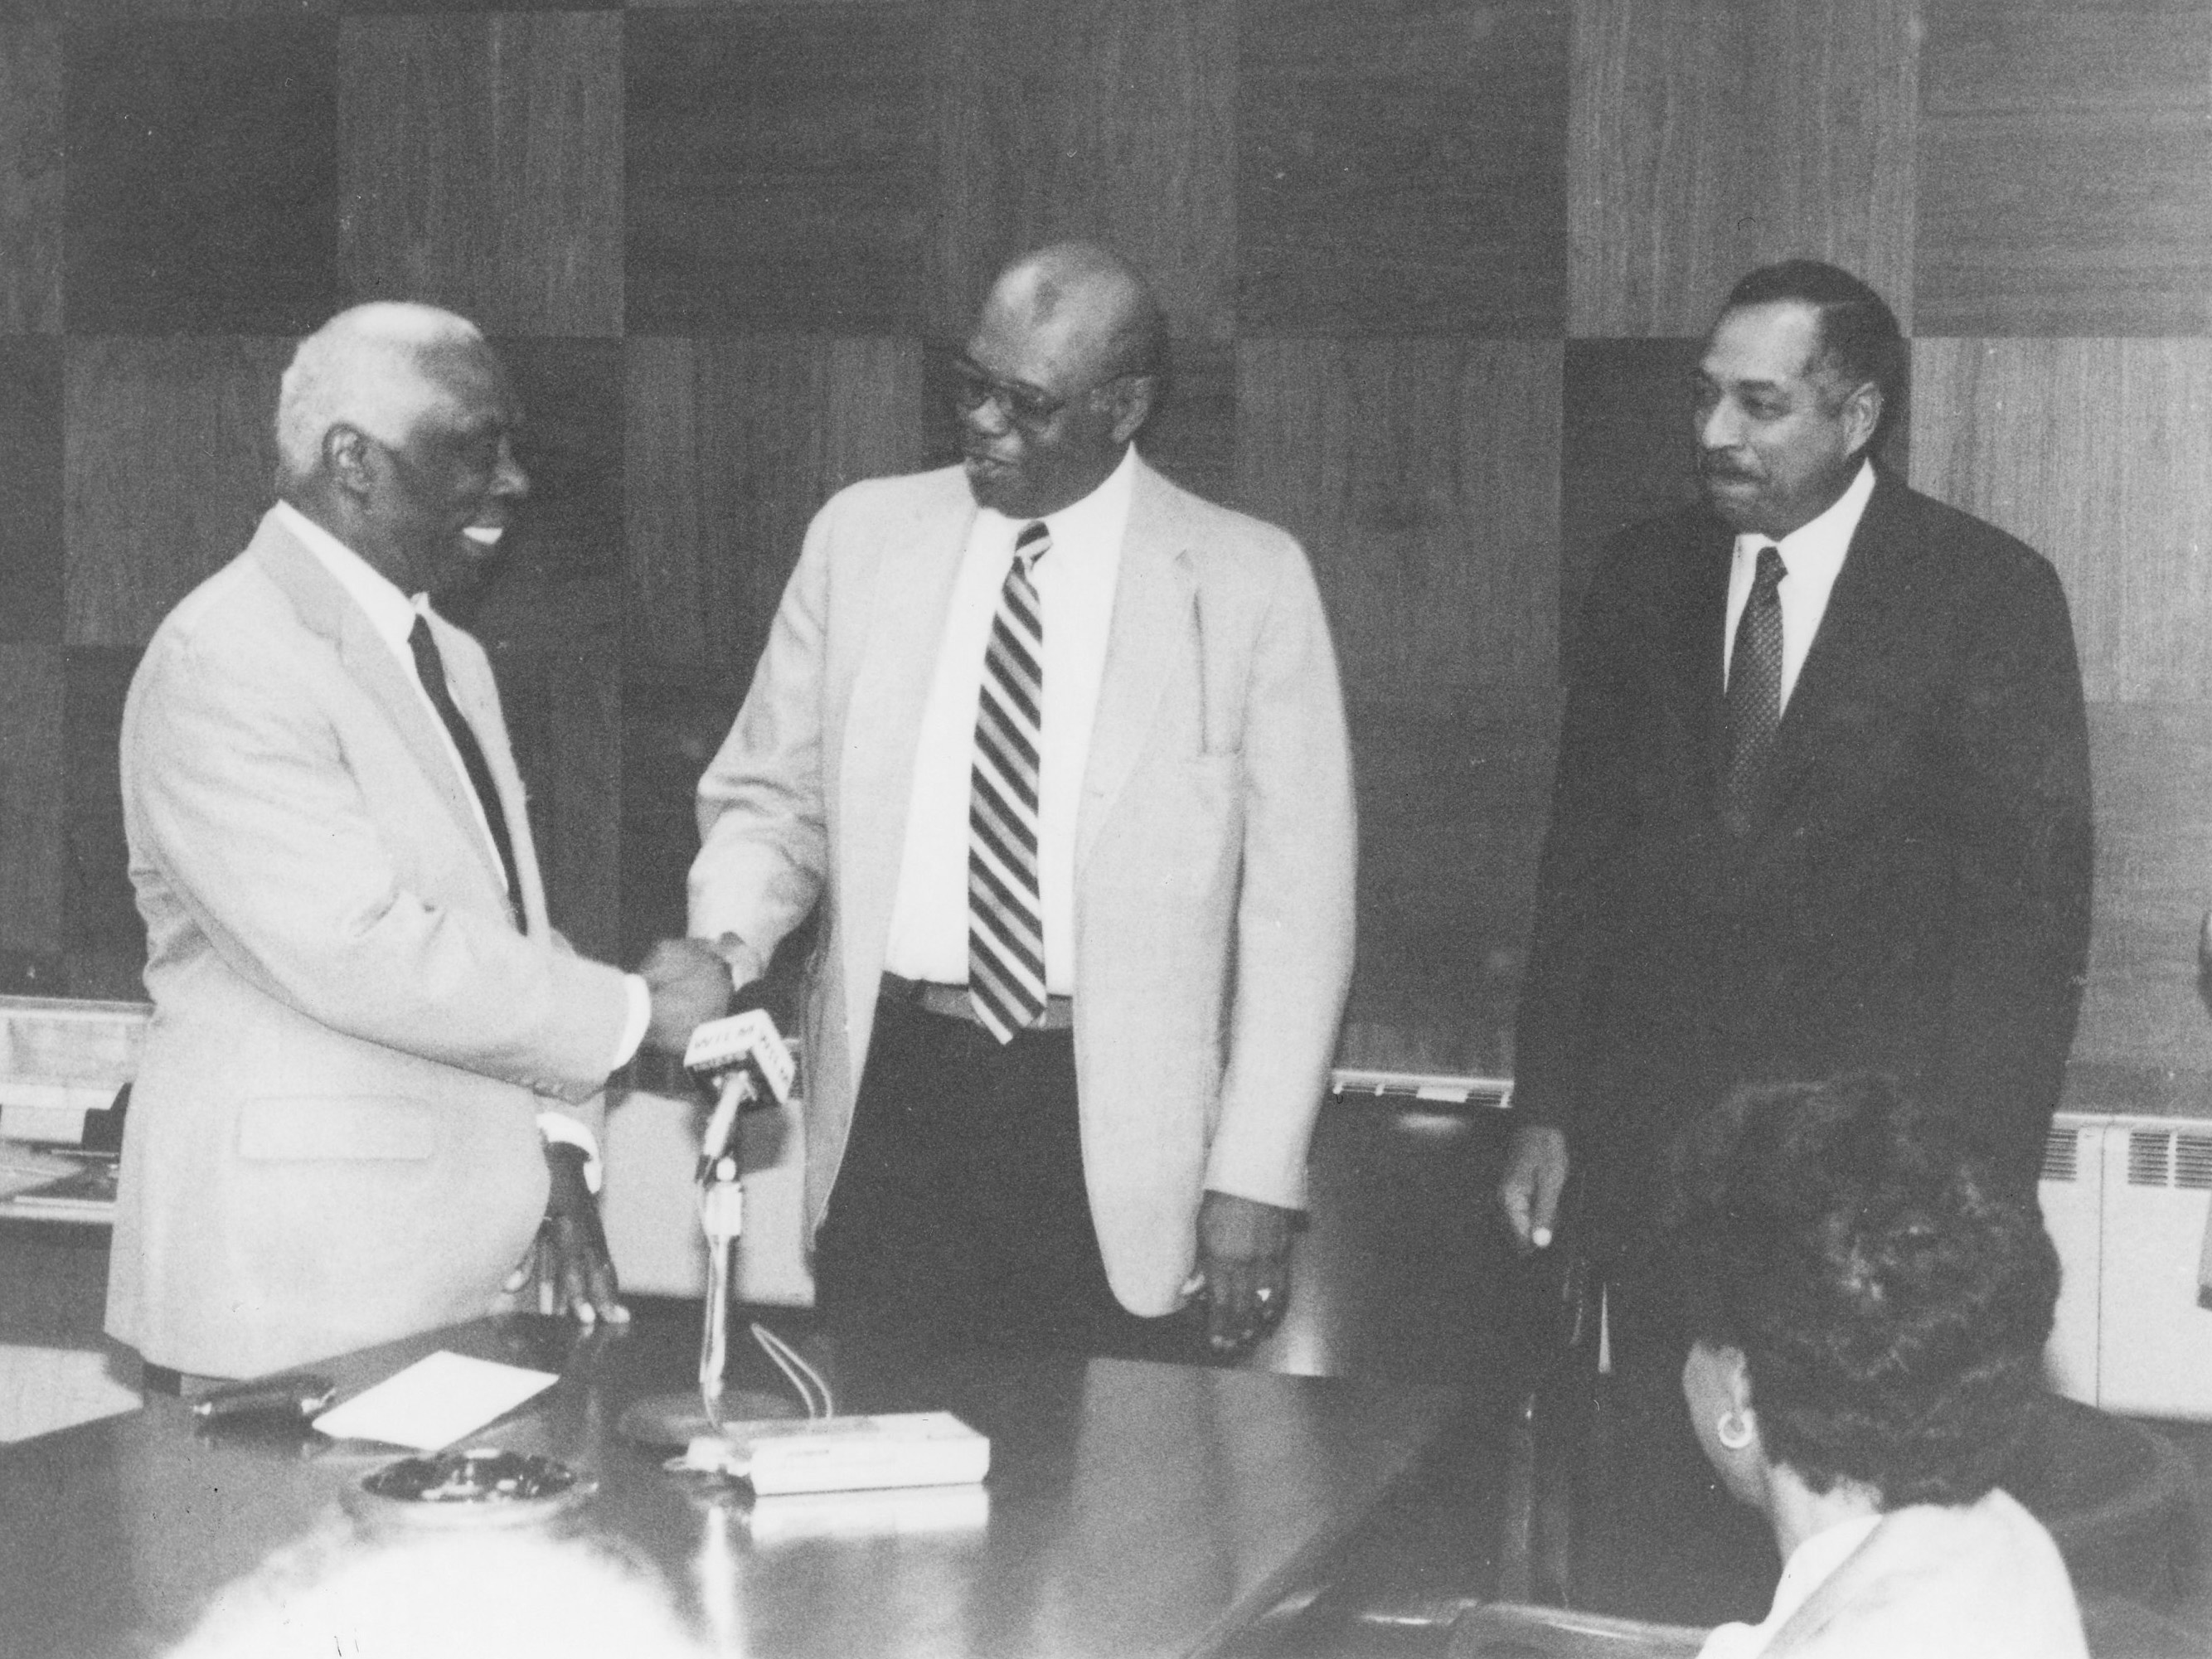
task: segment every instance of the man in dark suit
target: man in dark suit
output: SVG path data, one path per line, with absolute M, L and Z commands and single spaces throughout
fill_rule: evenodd
M 1651 1613 L 1650 1585 L 1710 1586 L 1662 1617 L 1756 1616 L 1772 1588 L 1771 1558 L 1716 1490 L 1688 1430 L 1664 1287 L 1644 1270 L 1676 1129 L 1732 1086 L 1877 1066 L 1958 1112 L 2030 1197 L 2076 1017 L 2088 928 L 2092 842 L 2085 714 L 2066 601 L 2051 567 L 2014 538 L 1909 489 L 1869 459 L 1902 407 L 1906 349 L 1889 307 L 1861 281 L 1832 265 L 1799 259 L 1754 271 L 1735 288 L 1706 341 L 1692 386 L 1702 503 L 1631 527 L 1610 546 L 1589 587 L 1576 650 L 1516 1042 L 1516 1128 L 1498 1195 L 1521 1249 L 1542 1249 L 1567 1225 L 1604 1297 L 1569 1379 L 1609 1350 L 1610 1388 L 1545 1387 L 1539 1429 L 1585 1487 L 1569 1570 L 1581 1605 Z M 1571 1170 L 1581 1192 L 1571 1221 L 1559 1216 Z
M 1686 1115 L 1741 1082 L 1822 1078 L 1850 1065 L 1879 1066 L 1957 1111 L 2030 1194 L 2075 1025 L 2089 924 L 2090 795 L 2083 702 L 2065 598 L 2051 567 L 2014 538 L 1909 489 L 1868 458 L 1902 402 L 1905 348 L 1891 311 L 1865 283 L 1832 265 L 1796 259 L 1750 274 L 1728 298 L 1693 378 L 1702 504 L 1632 526 L 1613 544 L 1591 585 L 1577 644 L 1516 1039 L 1516 1133 L 1499 1196 L 1522 1247 L 1546 1245 L 1569 1170 L 1581 1170 L 1586 1232 L 1600 1259 L 1630 1252 L 1656 1198 L 1668 1137 Z

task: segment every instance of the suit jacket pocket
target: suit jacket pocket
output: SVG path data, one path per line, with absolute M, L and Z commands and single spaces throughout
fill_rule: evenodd
M 424 1161 L 434 1156 L 437 1138 L 436 1113 L 419 1100 L 386 1094 L 255 1099 L 242 1103 L 238 1111 L 237 1145 L 239 1157 L 246 1161 L 368 1160 Z

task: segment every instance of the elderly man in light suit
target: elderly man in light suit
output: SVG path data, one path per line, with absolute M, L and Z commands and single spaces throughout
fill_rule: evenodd
M 1352 957 L 1354 823 L 1344 720 L 1331 641 L 1306 558 L 1281 531 L 1193 497 L 1152 472 L 1130 447 L 1158 396 L 1166 342 L 1158 308 L 1137 273 L 1105 250 L 1071 243 L 1030 255 L 999 277 L 959 368 L 964 465 L 847 489 L 814 520 L 744 708 L 699 787 L 702 848 L 691 872 L 691 933 L 716 941 L 740 984 L 761 974 L 780 940 L 820 902 L 824 922 L 805 1006 L 808 1200 L 826 1310 L 979 1339 L 1116 1352 L 1181 1352 L 1194 1322 L 1169 1319 L 1195 1294 L 1214 1351 L 1239 1351 L 1280 1318 L 1310 1129 L 1324 1090 Z
M 283 381 L 277 419 L 281 495 L 244 552 L 185 599 L 160 627 L 133 681 L 122 726 L 121 774 L 131 872 L 149 939 L 146 980 L 154 1006 L 126 1132 L 107 1305 L 107 1331 L 141 1352 L 151 1382 L 253 1374 L 482 1315 L 541 1237 L 552 1297 L 587 1320 L 623 1316 L 587 1183 L 590 1135 L 560 1109 L 587 1103 L 646 1037 L 674 1047 L 727 999 L 721 962 L 688 941 L 659 946 L 637 975 L 578 957 L 550 928 L 526 806 L 489 662 L 476 641 L 438 616 L 425 596 L 491 558 L 528 483 L 509 443 L 520 414 L 500 363 L 471 324 L 429 307 L 381 303 L 345 312 L 302 343 Z

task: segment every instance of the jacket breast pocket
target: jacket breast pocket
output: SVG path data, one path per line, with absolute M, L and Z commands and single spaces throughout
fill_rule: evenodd
M 337 1160 L 424 1161 L 433 1157 L 437 1143 L 437 1115 L 431 1107 L 407 1097 L 355 1095 L 255 1099 L 240 1103 L 237 1121 L 237 1152 L 242 1160 L 258 1162 Z

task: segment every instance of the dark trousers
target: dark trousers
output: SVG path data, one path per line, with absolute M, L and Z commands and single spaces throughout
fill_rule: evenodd
M 1711 1625 L 1731 1619 L 1757 1622 L 1770 1605 L 1779 1565 L 1767 1523 L 1726 1492 L 1697 1443 L 1680 1382 L 1688 1345 L 1647 1262 L 1614 1262 L 1607 1286 L 1612 1375 L 1596 1376 L 1595 1331 L 1572 1377 L 1554 1376 L 1540 1428 L 1550 1455 L 1561 1457 L 1572 1493 L 1571 1601 L 1585 1610 L 1671 1622 Z
M 1105 1276 L 1084 1181 L 1071 1031 L 1025 1031 L 1002 1047 L 981 1026 L 887 998 L 880 1002 L 848 1145 L 815 1247 L 817 1300 L 826 1322 L 892 1329 L 949 1343 L 1020 1346 L 1164 1359 L 1200 1360 L 1205 1346 L 1188 1316 L 1141 1320 L 1120 1308 Z

